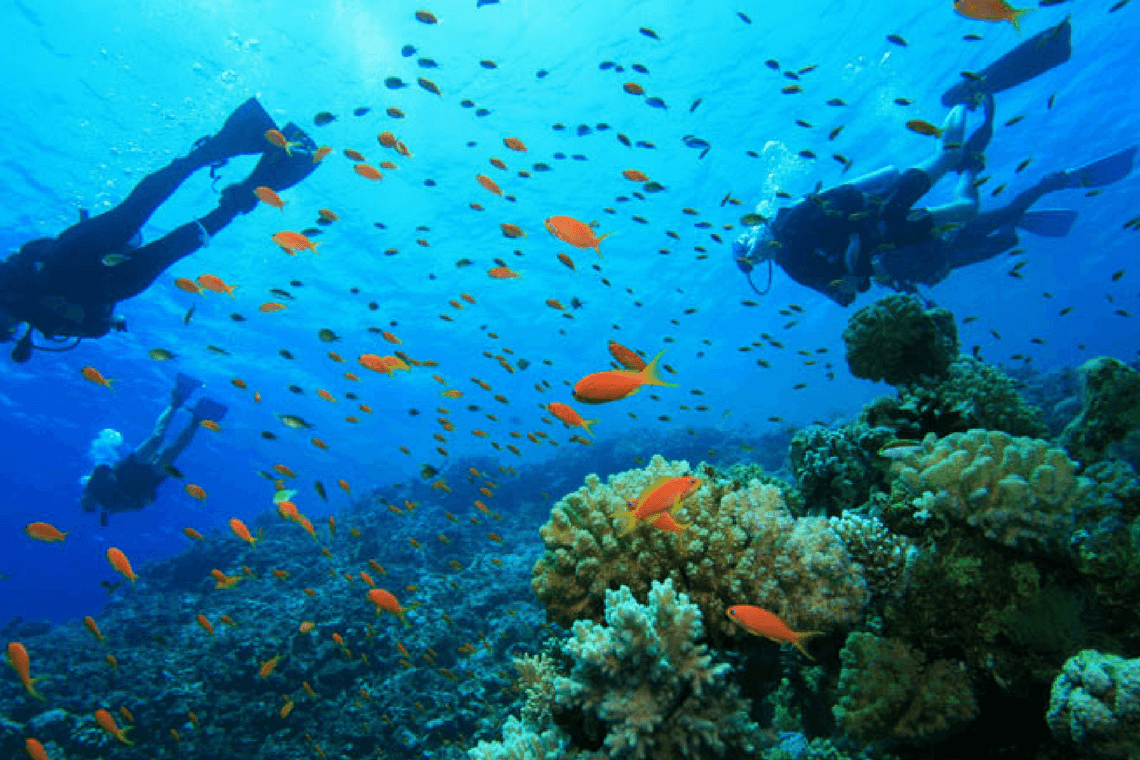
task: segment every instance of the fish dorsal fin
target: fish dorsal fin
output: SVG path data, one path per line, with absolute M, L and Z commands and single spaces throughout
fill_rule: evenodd
M 649 494 L 651 493 L 666 482 L 673 479 L 673 476 L 666 475 L 658 478 L 643 489 L 638 498 L 639 503 Z

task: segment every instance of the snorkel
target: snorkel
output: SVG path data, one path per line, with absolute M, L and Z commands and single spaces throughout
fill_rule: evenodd
M 735 240 L 732 245 L 732 254 L 737 267 L 746 275 L 749 285 L 757 295 L 764 296 L 769 292 L 772 281 L 772 262 L 775 252 L 775 248 L 771 243 L 775 241 L 767 221 L 752 227 L 748 231 Z M 767 282 L 763 290 L 757 288 L 752 279 L 752 273 L 756 265 L 764 262 L 768 263 Z

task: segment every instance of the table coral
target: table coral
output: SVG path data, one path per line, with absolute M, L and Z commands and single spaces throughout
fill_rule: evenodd
M 1127 660 L 1119 656 L 1101 653 L 1095 650 L 1085 650 L 1067 660 L 1053 684 L 1046 721 L 1055 737 L 1073 743 L 1087 756 L 1106 760 L 1132 758 L 1140 756 L 1140 659 Z
M 896 294 L 884 297 L 856 311 L 849 320 L 843 335 L 849 369 L 854 376 L 872 380 L 883 380 L 892 385 L 916 380 L 923 376 L 942 376 L 958 353 L 957 330 L 952 312 L 944 308 L 926 309 L 920 299 L 911 295 Z
M 941 516 L 981 530 L 988 539 L 1013 548 L 1038 549 L 1056 553 L 1065 547 L 1072 529 L 1074 508 L 1093 486 L 1088 479 L 1076 476 L 1076 466 L 1063 452 L 1043 441 L 1027 438 L 1018 438 L 996 431 L 974 430 L 938 438 L 932 434 L 926 436 L 916 451 L 896 461 L 892 467 L 902 491 L 911 497 L 910 505 L 917 511 Z
M 962 727 L 978 715 L 978 708 L 964 664 L 946 659 L 928 663 L 924 654 L 897 639 L 881 638 L 869 633 L 855 632 L 850 634 L 841 655 L 843 666 L 836 689 L 837 701 L 833 713 L 840 728 L 849 734 L 872 741 L 892 740 L 912 744 L 922 744 L 943 738 L 950 732 Z
M 553 620 L 567 627 L 580 619 L 601 620 L 606 592 L 626 585 L 637 599 L 645 599 L 652 581 L 670 579 L 700 607 L 712 643 L 744 635 L 725 615 L 726 608 L 739 602 L 763 607 L 780 615 L 793 629 L 824 630 L 857 622 L 867 601 L 867 589 L 859 566 L 852 562 L 842 540 L 824 518 L 792 517 L 780 487 L 755 480 L 743 484 L 715 479 L 704 473 L 701 488 L 686 501 L 677 519 L 692 524 L 681 537 L 646 525 L 620 539 L 616 537 L 614 513 L 626 509 L 626 500 L 636 497 L 644 486 L 662 476 L 679 476 L 691 472 L 687 462 L 669 462 L 656 455 L 645 469 L 618 473 L 604 485 L 596 475 L 588 476 L 586 485 L 558 500 L 541 532 L 547 549 L 532 570 L 532 586 Z
M 502 742 L 482 742 L 468 754 L 472 760 L 559 760 L 572 757 L 584 760 L 681 760 L 745 755 L 753 751 L 752 738 L 759 728 L 748 718 L 749 702 L 739 696 L 737 686 L 728 680 L 730 665 L 714 663 L 706 645 L 697 643 L 702 635 L 701 610 L 668 582 L 652 584 L 646 604 L 639 603 L 627 587 L 606 594 L 605 625 L 580 620 L 560 649 L 573 662 L 568 675 L 555 675 L 549 665 L 532 659 L 526 664 L 528 701 L 545 701 L 552 690 L 555 702 L 554 721 L 570 731 L 563 731 L 539 720 L 509 720 Z

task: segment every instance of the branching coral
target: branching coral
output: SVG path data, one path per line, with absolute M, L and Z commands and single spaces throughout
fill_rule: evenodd
M 872 454 L 892 436 L 888 429 L 868 430 L 860 424 L 834 429 L 814 425 L 797 431 L 789 447 L 789 459 L 800 491 L 811 509 L 829 515 L 838 515 L 865 502 L 875 486 L 883 487 L 886 480 L 882 472 L 872 466 Z
M 843 666 L 837 687 L 837 703 L 833 710 L 837 723 L 846 732 L 868 740 L 897 740 L 912 744 L 922 744 L 941 738 L 972 720 L 979 711 L 964 664 L 947 660 L 938 660 L 928 663 L 923 653 L 896 639 L 880 638 L 868 633 L 855 632 L 850 634 L 841 655 Z
M 885 297 L 854 312 L 843 335 L 849 369 L 854 376 L 872 380 L 883 380 L 893 385 L 915 380 L 922 376 L 942 376 L 958 353 L 957 331 L 952 312 L 943 308 L 925 309 L 921 300 L 914 296 L 897 294 Z
M 789 511 L 780 488 L 754 480 L 744 484 L 706 479 L 698 491 L 686 501 L 678 519 L 691 524 L 682 537 L 646 525 L 619 539 L 615 534 L 614 514 L 626 508 L 626 500 L 636 497 L 645 485 L 662 476 L 681 476 L 691 471 L 687 463 L 654 458 L 646 469 L 629 471 L 611 477 L 607 485 L 591 474 L 585 486 L 559 500 L 541 531 L 547 549 L 532 571 L 532 586 L 553 620 L 567 626 L 579 619 L 601 620 L 605 593 L 626 584 L 636 598 L 645 599 L 651 582 L 668 578 L 700 607 L 712 642 L 743 635 L 725 616 L 726 607 L 739 603 L 755 604 L 778 613 L 792 628 L 824 630 L 857 622 L 868 597 L 862 574 L 825 518 L 794 518 Z
M 468 754 L 474 760 L 558 760 L 571 757 L 587 760 L 682 760 L 721 757 L 753 752 L 752 739 L 758 727 L 748 719 L 749 704 L 727 678 L 730 666 L 714 663 L 705 645 L 697 643 L 702 631 L 700 610 L 668 582 L 652 584 L 646 605 L 638 603 L 628 588 L 606 594 L 605 626 L 588 621 L 575 623 L 571 637 L 562 645 L 563 653 L 574 661 L 569 675 L 555 675 L 551 669 L 530 659 L 527 666 L 533 677 L 526 686 L 529 695 L 554 693 L 554 720 L 571 730 L 564 733 L 538 720 L 508 721 L 503 742 L 482 742 Z
M 1059 449 L 1051 448 L 1046 442 L 1027 438 L 1016 438 L 1000 432 L 976 430 L 940 438 L 928 434 L 917 451 L 896 461 L 893 469 L 899 486 L 913 498 L 911 504 L 917 510 L 939 515 L 980 529 L 987 538 L 1010 547 L 1058 552 L 1066 545 L 1072 528 L 1074 507 L 1091 489 L 1091 481 L 1076 475 L 1074 463 Z
M 1086 756 L 1108 760 L 1140 757 L 1140 659 L 1127 660 L 1121 657 L 1092 650 L 1085 650 L 1067 660 L 1061 672 L 1054 681 L 1046 720 L 1055 737 L 1075 744 Z

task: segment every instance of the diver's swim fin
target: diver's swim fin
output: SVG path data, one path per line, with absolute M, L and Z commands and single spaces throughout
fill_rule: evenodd
M 1075 210 L 1053 210 L 1026 211 L 1016 223 L 1018 228 L 1040 236 L 1058 238 L 1067 236 L 1078 216 Z
M 1092 188 L 1105 186 L 1119 181 L 1127 177 L 1132 172 L 1137 146 L 1133 146 L 1079 168 L 1069 170 L 1065 173 L 1071 183 L 1066 187 L 1077 188 Z
M 184 404 L 195 390 L 202 387 L 203 383 L 198 379 L 183 373 L 179 372 L 176 377 L 176 383 L 172 393 L 172 406 L 179 407 Z
M 250 175 L 242 184 L 253 187 L 266 186 L 276 191 L 282 191 L 296 185 L 316 169 L 318 165 L 311 159 L 317 148 L 316 143 L 298 126 L 290 122 L 281 131 L 291 146 L 291 153 L 275 148 L 265 152 Z
M 958 104 L 974 104 L 978 95 L 998 93 L 1028 81 L 1069 59 L 1072 53 L 1071 40 L 1071 21 L 1067 18 L 1059 24 L 1028 39 L 984 69 L 956 84 L 943 94 L 941 103 L 948 108 Z
M 210 420 L 214 422 L 220 422 L 225 416 L 228 410 L 228 406 L 209 398 L 201 398 L 195 406 L 193 410 L 193 418 L 196 423 L 205 420 Z

